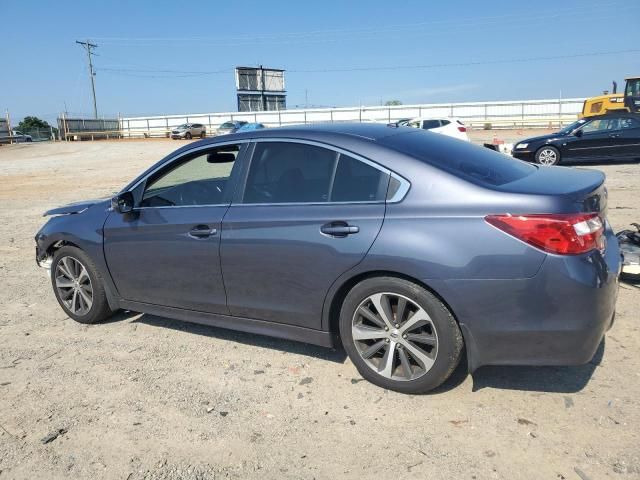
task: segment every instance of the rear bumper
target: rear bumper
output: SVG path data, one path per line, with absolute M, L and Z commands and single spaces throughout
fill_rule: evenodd
M 547 256 L 536 276 L 527 279 L 507 280 L 462 280 L 446 282 L 446 289 L 453 300 L 451 305 L 458 318 L 465 338 L 471 372 L 482 365 L 579 365 L 589 362 L 593 357 L 605 333 L 612 326 L 618 290 L 618 278 L 621 264 L 617 240 L 610 229 L 607 233 L 607 248 L 604 254 L 595 251 L 581 256 Z

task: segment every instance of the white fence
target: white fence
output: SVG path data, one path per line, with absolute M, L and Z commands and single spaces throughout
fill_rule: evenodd
M 207 126 L 207 133 L 212 134 L 219 125 L 229 120 L 238 120 L 261 123 L 268 127 L 323 122 L 345 122 L 350 121 L 388 123 L 407 118 L 424 117 L 456 117 L 472 128 L 518 128 L 522 127 L 539 128 L 557 127 L 575 121 L 583 106 L 584 98 L 510 101 L 388 106 L 369 106 L 342 108 L 303 109 L 261 112 L 232 112 L 120 118 L 121 135 L 125 137 L 166 137 L 171 129 L 184 123 L 201 123 Z

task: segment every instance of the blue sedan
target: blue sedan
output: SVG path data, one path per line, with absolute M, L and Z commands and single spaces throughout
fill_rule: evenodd
M 267 128 L 261 123 L 248 123 L 238 128 L 237 133 L 252 131 L 258 130 L 260 129 Z
M 617 241 L 606 219 L 607 201 L 604 175 L 597 171 L 532 165 L 464 142 L 418 129 L 370 124 L 332 124 L 266 129 L 201 140 L 178 149 L 126 185 L 113 199 L 90 201 L 50 210 L 50 219 L 36 235 L 36 262 L 49 270 L 55 298 L 68 316 L 80 323 L 96 323 L 123 309 L 331 347 L 340 342 L 362 376 L 378 386 L 406 393 L 427 392 L 446 381 L 466 351 L 469 371 L 491 364 L 540 365 L 583 365 L 591 359 L 614 318 L 620 258 Z

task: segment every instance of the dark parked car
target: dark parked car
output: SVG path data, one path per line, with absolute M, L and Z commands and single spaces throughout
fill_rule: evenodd
M 339 339 L 361 375 L 377 385 L 403 392 L 420 392 L 435 388 L 449 377 L 466 349 L 469 371 L 488 364 L 569 365 L 589 362 L 614 318 L 620 258 L 617 241 L 606 219 L 607 197 L 602 172 L 538 167 L 448 137 L 416 129 L 400 129 L 374 124 L 336 124 L 260 130 L 199 141 L 170 154 L 122 189 L 113 199 L 81 203 L 46 212 L 53 216 L 36 235 L 36 262 L 49 269 L 55 296 L 66 314 L 80 323 L 95 323 L 122 309 L 329 346 Z
M 227 121 L 222 124 L 217 128 L 216 133 L 218 135 L 222 135 L 234 133 L 243 126 L 249 122 L 243 121 Z
M 576 162 L 631 161 L 640 159 L 640 115 L 628 113 L 610 113 L 606 115 L 591 117 L 579 120 L 556 133 L 522 140 L 514 146 L 513 155 L 516 158 L 545 165 L 557 165 L 561 163 Z

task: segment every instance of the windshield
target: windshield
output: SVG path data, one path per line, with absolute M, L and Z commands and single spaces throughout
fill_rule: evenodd
M 626 91 L 626 95 L 628 96 L 635 97 L 640 97 L 640 79 L 632 79 L 627 81 Z
M 218 128 L 234 128 L 235 126 L 236 125 L 232 122 L 226 122 L 219 126 L 221 127 Z
M 582 126 L 588 121 L 584 119 L 581 119 L 569 125 L 557 132 L 565 135 L 570 133 Z
M 178 125 L 177 129 L 185 129 L 189 128 L 189 124 L 183 124 L 179 126 Z

